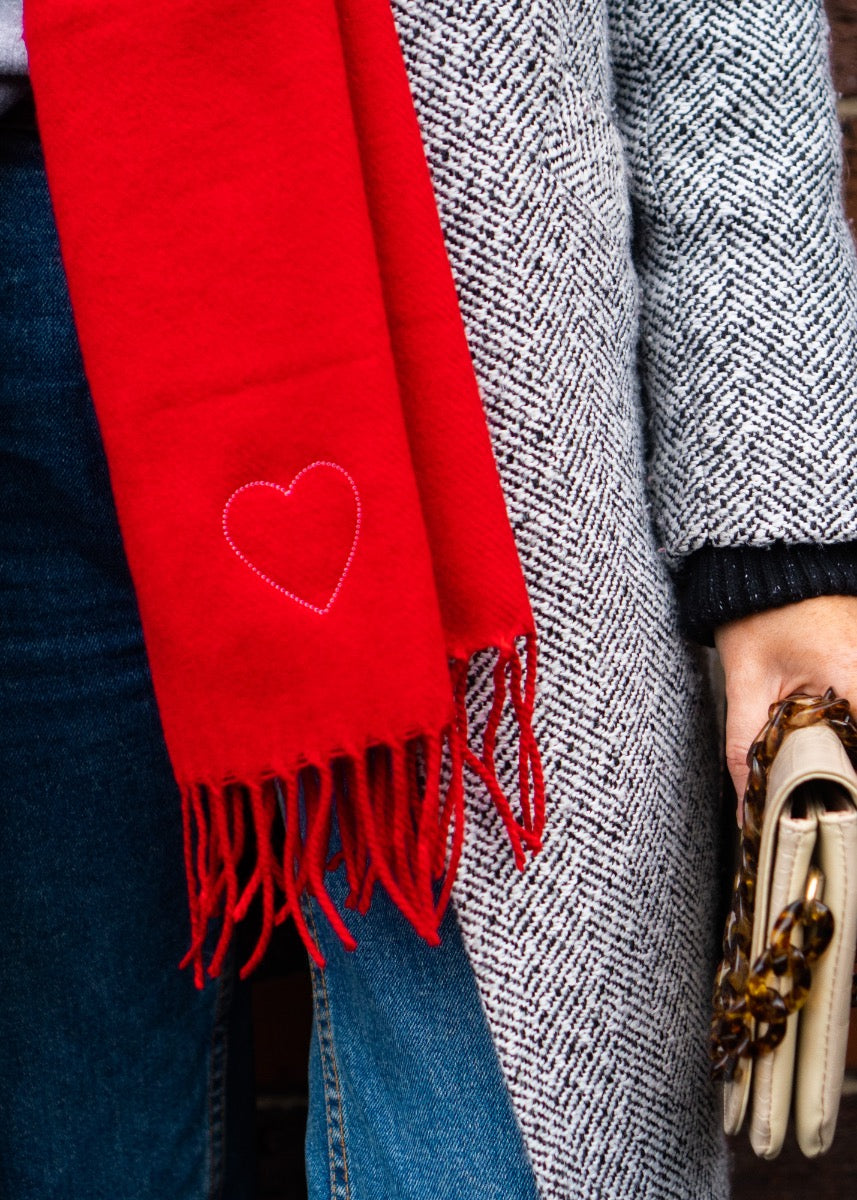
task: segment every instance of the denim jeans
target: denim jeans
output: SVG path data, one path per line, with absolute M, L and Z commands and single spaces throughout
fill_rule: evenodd
M 0 881 L 0 1192 L 2 1200 L 246 1200 L 254 1195 L 249 984 L 238 983 L 233 960 L 201 993 L 177 964 L 189 942 L 179 799 L 164 745 L 105 462 L 72 321 L 37 135 L 24 116 L 0 127 Z M 312 902 L 306 910 L 329 961 L 325 971 L 313 970 L 316 1022 L 311 1059 L 307 1170 L 311 1200 L 531 1200 L 535 1187 L 454 917 L 448 914 L 441 948 L 427 948 L 381 895 L 366 918 L 348 914 L 361 948 L 346 954 Z M 342 899 L 341 872 L 331 877 L 331 890 Z
M 6 119 L 0 132 L 0 783 L 0 1192 L 4 1200 L 134 1200 L 252 1196 L 252 1081 L 247 989 L 236 986 L 234 965 L 202 993 L 177 966 L 188 941 L 179 798 L 163 742 L 134 599 L 111 499 L 108 475 L 73 327 L 37 136 Z
M 354 953 L 346 952 L 315 904 L 307 905 L 309 924 L 326 958 L 324 971 L 311 964 L 315 1018 L 310 1060 L 310 1106 L 307 1136 L 308 1200 L 536 1200 L 537 1194 L 454 915 L 448 911 L 441 929 L 441 946 L 433 948 L 422 942 L 384 894 L 376 893 L 366 918 L 348 910 L 345 919 L 359 946 Z M 347 888 L 343 867 L 327 879 L 330 894 L 342 910 Z

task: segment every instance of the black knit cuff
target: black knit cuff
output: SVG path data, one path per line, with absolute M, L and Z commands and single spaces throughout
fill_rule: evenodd
M 716 627 L 729 621 L 771 608 L 823 595 L 857 595 L 857 542 L 838 544 L 787 544 L 779 542 L 769 547 L 704 547 L 688 556 L 675 577 L 683 630 L 687 637 L 706 645 L 713 645 L 713 632 Z

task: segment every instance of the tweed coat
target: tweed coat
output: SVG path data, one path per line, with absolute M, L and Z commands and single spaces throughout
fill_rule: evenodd
M 857 275 L 840 201 L 839 143 L 820 0 L 505 0 L 394 0 L 394 8 L 478 377 L 542 639 L 541 738 L 550 790 L 545 852 L 517 877 L 497 817 L 475 792 L 455 904 L 500 1060 L 543 1198 L 712 1200 L 728 1195 L 727 1173 L 704 1047 L 716 939 L 715 891 L 718 785 L 712 714 L 698 653 L 679 635 L 670 569 L 698 547 L 846 541 L 857 539 L 857 467 L 850 437 L 857 412 Z

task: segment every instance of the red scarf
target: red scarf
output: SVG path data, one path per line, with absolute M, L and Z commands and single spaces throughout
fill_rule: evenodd
M 299 906 L 302 893 L 314 894 L 347 945 L 355 944 L 325 891 L 324 870 L 345 863 L 353 905 L 365 911 L 377 881 L 424 937 L 435 942 L 462 846 L 464 769 L 483 780 L 509 833 L 518 865 L 538 846 L 543 820 L 543 782 L 531 724 L 535 683 L 535 633 L 465 337 L 389 0 L 27 0 L 25 33 L 51 192 L 86 370 L 102 432 L 167 746 L 183 799 L 192 938 L 188 956 L 201 987 L 208 920 L 223 914 L 222 931 L 206 970 L 218 973 L 235 923 L 255 904 L 262 934 L 242 976 L 258 963 L 275 924 L 290 914 L 319 962 Z M 478 755 L 468 744 L 466 693 L 469 659 L 482 648 L 496 649 L 495 696 Z M 517 722 L 520 751 L 515 810 L 498 782 L 494 756 L 498 727 L 507 705 Z M 334 800 L 343 853 L 327 861 Z M 525 670 L 515 640 L 526 637 Z

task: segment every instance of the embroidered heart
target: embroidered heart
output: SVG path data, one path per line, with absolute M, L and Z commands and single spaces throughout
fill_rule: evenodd
M 268 481 L 252 481 L 238 488 L 227 500 L 221 520 L 225 539 L 237 556 L 257 576 L 286 597 L 320 615 L 327 615 L 336 599 L 352 566 L 361 526 L 361 502 L 355 482 L 345 469 L 332 462 L 316 461 L 301 470 L 287 487 Z

